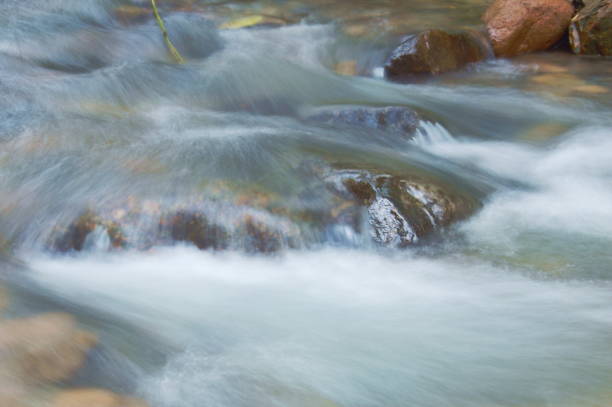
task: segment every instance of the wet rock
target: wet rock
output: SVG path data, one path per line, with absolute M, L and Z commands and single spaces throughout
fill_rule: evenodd
M 414 243 L 419 239 L 408 222 L 402 215 L 392 201 L 386 198 L 377 198 L 368 208 L 369 222 L 372 228 L 372 236 L 375 241 L 381 244 L 389 246 L 403 246 L 407 244 Z
M 184 242 L 190 242 L 200 249 L 223 249 L 227 247 L 228 241 L 228 235 L 225 229 L 209 222 L 203 214 L 195 212 L 184 211 L 180 211 L 168 217 L 166 222 L 168 225 L 173 241 Z
M 567 30 L 574 12 L 574 6 L 567 0 L 495 0 L 485 13 L 483 17 L 495 54 L 501 57 L 510 57 L 518 55 L 547 49 L 559 41 Z
M 571 20 L 569 39 L 573 52 L 577 54 L 591 54 L 608 56 L 612 55 L 612 0 L 595 0 L 578 12 Z
M 259 253 L 272 253 L 281 249 L 283 245 L 283 238 L 281 234 L 264 223 L 252 217 L 247 215 L 244 221 L 244 229 L 246 237 L 245 248 L 249 251 Z
M 58 313 L 48 313 L 29 318 L 3 321 L 0 325 L 0 365 L 14 376 L 18 377 L 25 382 L 57 382 L 69 379 L 85 362 L 87 354 L 97 343 L 96 335 L 79 329 L 74 318 L 68 314 Z
M 465 219 L 479 208 L 478 202 L 469 196 L 460 194 L 442 186 L 416 179 L 406 179 L 395 177 L 390 180 L 389 192 L 391 196 L 404 214 L 410 218 L 412 213 L 416 213 L 414 217 L 420 221 L 413 221 L 413 225 L 418 235 L 423 236 L 440 227 L 446 227 L 457 221 Z
M 51 245 L 54 250 L 59 252 L 80 251 L 84 249 L 88 238 L 97 230 L 107 235 L 109 240 L 110 245 L 114 248 L 119 248 L 124 247 L 126 243 L 124 235 L 118 223 L 103 219 L 90 211 L 86 211 L 73 222 L 64 230 L 58 231 L 54 234 Z
M 401 106 L 375 107 L 345 106 L 336 106 L 322 109 L 307 118 L 310 120 L 320 122 L 330 125 L 337 126 L 351 126 L 368 129 L 374 129 L 391 133 L 410 138 L 416 129 L 419 123 L 419 117 L 417 113 L 411 109 Z
M 144 401 L 137 398 L 122 396 L 103 389 L 87 388 L 81 389 L 72 389 L 59 392 L 51 403 L 51 407 L 146 407 L 149 405 Z
M 367 208 L 367 215 L 372 239 L 381 245 L 393 247 L 401 247 L 416 243 L 421 239 L 431 235 L 434 231 L 452 224 L 469 216 L 479 208 L 478 201 L 466 195 L 458 193 L 433 182 L 408 176 L 377 174 L 367 171 L 344 170 L 330 174 L 328 179 L 332 184 L 332 190 L 343 197 L 352 196 L 357 205 Z
M 367 179 L 362 179 L 348 178 L 343 181 L 343 183 L 346 189 L 357 199 L 360 204 L 365 205 L 369 205 L 375 201 L 376 197 L 376 192 L 374 188 Z
M 486 38 L 481 34 L 475 31 L 448 32 L 436 29 L 431 29 L 406 39 L 393 52 L 385 67 L 386 76 L 391 79 L 398 79 L 420 74 L 437 74 L 457 70 L 470 63 L 481 61 L 487 58 L 491 53 Z

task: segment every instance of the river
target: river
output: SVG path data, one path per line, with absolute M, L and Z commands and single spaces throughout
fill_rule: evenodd
M 242 406 L 335 407 L 609 407 L 612 394 L 612 100 L 612 61 L 558 51 L 479 63 L 458 72 L 408 83 L 392 83 L 381 77 L 381 65 L 402 34 L 430 26 L 453 28 L 477 24 L 486 0 L 387 1 L 159 1 L 174 44 L 188 60 L 184 65 L 172 64 L 153 18 L 124 22 L 117 14 L 121 7 L 145 7 L 149 2 L 98 0 L 5 0 L 0 3 L 0 255 L 0 280 L 11 293 L 7 317 L 18 318 L 49 311 L 66 311 L 100 339 L 84 370 L 58 387 L 100 387 L 140 397 L 154 407 L 238 407 Z M 338 203 L 329 193 L 328 175 L 334 171 L 404 174 L 442 184 L 478 207 L 470 215 L 413 244 L 377 245 L 367 224 L 337 221 L 332 215 Z M 419 112 L 414 138 L 403 138 L 392 132 L 325 125 L 310 119 L 323 109 L 338 106 L 399 106 Z M 199 210 L 230 235 L 221 250 L 198 250 L 188 239 L 150 238 L 165 211 Z M 109 213 L 128 225 L 123 233 L 130 244 L 119 250 L 99 226 L 74 250 L 50 250 L 50 240 L 85 209 Z M 240 232 L 243 217 L 274 226 L 274 243 L 258 243 L 268 231 Z M 275 23 L 232 30 L 230 22 L 261 14 Z M 348 60 L 360 75 L 338 75 L 337 65 Z M 38 406 L 37 395 L 28 393 L 23 405 Z M 145 216 L 126 222 L 135 206 Z M 11 251 L 2 251 L 2 241 L 10 242 Z

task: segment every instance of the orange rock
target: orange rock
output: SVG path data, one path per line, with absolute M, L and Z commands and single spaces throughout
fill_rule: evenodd
M 560 40 L 567 29 L 574 12 L 574 7 L 566 0 L 495 0 L 483 17 L 496 55 L 502 57 L 509 57 L 532 52 L 544 50 L 550 47 Z
M 89 388 L 62 391 L 53 399 L 52 407 L 147 407 L 148 405 L 144 401 L 134 398 L 121 396 L 106 390 Z
M 48 313 L 29 318 L 10 320 L 0 323 L 0 365 L 17 377 L 25 381 L 36 382 L 55 382 L 69 379 L 84 363 L 88 352 L 97 342 L 95 335 L 78 329 L 76 322 L 71 315 L 62 313 Z

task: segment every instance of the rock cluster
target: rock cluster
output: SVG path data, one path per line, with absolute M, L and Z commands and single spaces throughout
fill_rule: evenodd
M 449 32 L 437 29 L 431 29 L 406 38 L 392 53 L 385 66 L 386 77 L 393 80 L 403 80 L 417 74 L 438 74 L 460 69 L 469 64 L 484 60 L 493 55 L 500 57 L 512 57 L 523 54 L 547 50 L 560 42 L 569 35 L 569 42 L 575 54 L 612 55 L 612 0 L 592 0 L 586 7 L 581 0 L 494 0 L 483 16 L 486 35 L 482 35 L 477 31 Z

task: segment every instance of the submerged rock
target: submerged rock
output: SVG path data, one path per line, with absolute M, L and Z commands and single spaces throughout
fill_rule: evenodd
M 190 242 L 200 249 L 222 249 L 227 247 L 228 243 L 228 234 L 226 230 L 220 226 L 210 223 L 204 215 L 200 213 L 187 211 L 180 211 L 165 218 L 165 221 L 169 229 L 173 241 L 180 242 Z
M 255 219 L 251 216 L 247 215 L 244 220 L 243 228 L 244 227 L 245 242 L 244 247 L 249 251 L 259 253 L 270 253 L 275 252 L 281 249 L 283 244 L 283 236 L 276 230 L 272 229 L 264 223 Z
M 518 55 L 547 49 L 559 41 L 567 30 L 575 10 L 573 5 L 567 0 L 495 0 L 485 13 L 483 17 L 495 54 L 501 57 L 510 57 Z
M 255 28 L 265 28 L 280 27 L 286 25 L 288 22 L 281 18 L 267 15 L 249 15 L 247 16 L 241 17 L 234 20 L 228 21 L 222 24 L 219 28 L 222 29 L 232 29 Z
M 351 126 L 368 129 L 374 129 L 391 133 L 406 137 L 411 137 L 419 124 L 419 116 L 415 111 L 409 108 L 401 106 L 374 107 L 352 106 L 333 106 L 321 109 L 308 117 L 309 120 L 320 122 L 330 125 L 337 126 Z
M 577 54 L 595 54 L 607 56 L 612 55 L 612 0 L 595 0 L 578 12 L 571 20 L 569 39 L 573 52 Z
M 97 339 L 94 334 L 79 329 L 74 318 L 68 314 L 58 313 L 49 313 L 23 319 L 8 320 L 0 323 L 0 369 L 7 371 L 13 376 L 24 382 L 33 383 L 59 382 L 71 378 L 84 363 L 88 352 L 96 345 Z
M 1 285 L 0 286 L 0 316 L 7 307 L 9 303 L 8 294 L 6 289 Z
M 51 244 L 55 251 L 63 252 L 74 251 L 80 251 L 85 248 L 88 237 L 93 236 L 94 232 L 98 231 L 107 236 L 110 244 L 114 248 L 122 248 L 125 244 L 125 238 L 119 225 L 113 221 L 103 219 L 91 211 L 86 211 L 68 226 L 65 230 L 56 232 L 56 237 Z
M 51 404 L 51 407 L 147 407 L 148 405 L 145 401 L 131 397 L 122 396 L 103 389 L 87 388 L 81 389 L 74 389 L 62 391 L 57 394 Z
M 406 39 L 395 49 L 385 67 L 386 76 L 391 79 L 400 79 L 407 76 L 421 74 L 438 74 L 459 69 L 468 64 L 484 60 L 491 54 L 487 40 L 483 35 L 475 31 L 448 32 L 436 29 L 432 29 Z
M 136 6 L 130 5 L 121 5 L 116 7 L 113 12 L 115 16 L 122 24 L 126 25 L 140 23 L 144 22 L 153 17 L 153 10 L 150 8 Z
M 345 76 L 353 76 L 357 75 L 358 71 L 357 66 L 357 61 L 353 60 L 345 60 L 339 62 L 335 65 L 334 70 L 337 74 Z

